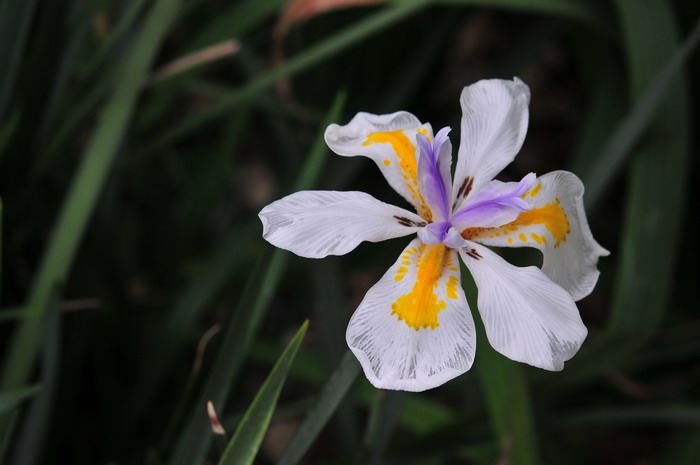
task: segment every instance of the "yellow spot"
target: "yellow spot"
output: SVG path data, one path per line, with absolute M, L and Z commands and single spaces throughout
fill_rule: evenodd
M 454 267 L 450 267 L 450 270 L 453 271 L 458 271 L 458 268 Z
M 400 262 L 404 265 L 411 265 L 411 262 L 407 260 Z
M 421 128 L 416 130 L 417 133 L 420 133 L 427 137 L 429 137 L 428 134 L 427 129 L 425 128 Z
M 511 237 L 509 237 L 507 241 L 508 241 L 508 243 L 512 244 L 513 242 L 513 238 Z
M 541 236 L 535 233 L 531 233 L 531 237 L 539 244 L 541 244 L 543 241 L 543 236 Z
M 391 165 L 391 160 L 385 159 L 383 162 L 383 164 L 387 166 Z
M 451 276 L 446 284 L 446 294 L 448 298 L 453 299 L 458 299 L 459 297 L 457 291 L 457 287 L 459 283 L 457 276 Z
M 398 159 L 400 169 L 407 188 L 417 209 L 419 215 L 429 222 L 432 220 L 432 214 L 429 208 L 426 204 L 418 187 L 417 175 L 416 148 L 406 135 L 403 130 L 386 132 L 380 132 L 369 134 L 366 140 L 362 145 L 367 146 L 380 143 L 387 143 L 391 145 Z
M 407 272 L 408 270 L 408 269 L 404 267 L 400 267 L 397 269 L 397 273 L 401 273 L 402 274 Z
M 405 255 L 402 255 L 401 258 L 404 259 L 410 259 L 410 257 Z
M 408 249 L 404 252 L 407 254 L 411 255 L 415 253 L 415 249 L 411 248 L 413 249 Z
M 529 196 L 533 197 L 537 196 L 541 189 L 541 184 L 537 184 L 535 187 L 521 196 L 522 198 L 526 198 Z
M 397 301 L 392 304 L 392 315 L 397 315 L 398 319 L 417 331 L 421 328 L 429 328 L 433 329 L 439 326 L 438 313 L 446 307 L 446 303 L 438 298 L 434 290 L 437 286 L 444 269 L 451 266 L 451 252 L 442 244 L 429 246 L 424 245 L 419 248 L 419 256 L 417 264 L 417 274 L 415 284 L 409 293 L 401 296 Z
M 554 247 L 557 248 L 562 242 L 566 241 L 568 233 L 570 232 L 570 225 L 567 216 L 557 197 L 554 202 L 547 204 L 542 207 L 521 213 L 513 223 L 524 226 L 539 224 L 543 224 L 546 229 L 550 232 L 555 241 Z
M 523 242 L 527 242 L 527 238 L 525 234 L 524 233 L 520 233 L 518 236 L 519 239 Z
M 396 275 L 394 278 L 395 281 L 400 281 L 404 279 L 404 275 Z

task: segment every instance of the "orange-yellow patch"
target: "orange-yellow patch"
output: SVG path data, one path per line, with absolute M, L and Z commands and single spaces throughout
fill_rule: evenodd
M 555 241 L 554 248 L 558 247 L 562 242 L 566 241 L 567 236 L 570 231 L 570 225 L 566 213 L 560 203 L 559 199 L 557 197 L 554 202 L 547 204 L 542 207 L 521 213 L 513 223 L 522 226 L 527 226 L 537 224 L 543 224 L 545 228 L 549 231 Z
M 451 261 L 452 252 L 446 248 L 444 244 L 424 245 L 419 247 L 417 261 L 417 274 L 415 284 L 410 292 L 402 296 L 392 304 L 392 315 L 397 315 L 398 319 L 417 331 L 422 328 L 428 328 L 433 329 L 439 326 L 438 313 L 446 307 L 445 301 L 438 298 L 435 292 L 443 272 L 447 268 L 452 266 Z M 448 298 L 458 299 L 456 288 L 458 284 L 457 278 L 452 276 L 446 285 Z
M 494 228 L 485 228 L 477 227 L 464 229 L 461 233 L 462 237 L 469 240 L 484 238 L 493 238 L 501 234 L 505 235 L 516 232 L 522 227 L 541 224 L 549 231 L 555 241 L 554 247 L 557 248 L 562 242 L 566 241 L 568 235 L 570 231 L 570 226 L 567 215 L 560 203 L 559 199 L 555 197 L 555 201 L 543 206 L 529 211 L 523 212 L 512 222 L 502 226 Z M 531 236 L 538 244 L 547 243 L 547 236 L 531 233 Z M 526 243 L 528 237 L 522 232 L 516 236 L 522 241 Z M 513 237 L 508 237 L 507 242 L 513 244 Z M 539 192 L 538 185 L 532 190 Z
M 533 197 L 537 196 L 541 189 L 541 184 L 537 184 L 536 186 L 531 189 L 521 196 L 523 198 L 527 198 L 528 196 Z
M 451 275 L 446 285 L 446 294 L 448 298 L 453 299 L 458 299 L 458 295 L 457 290 L 459 283 L 457 276 Z
M 410 193 L 415 205 L 417 206 L 418 214 L 428 221 L 432 221 L 432 214 L 429 208 L 426 204 L 418 187 L 417 176 L 416 148 L 406 135 L 402 129 L 396 131 L 380 132 L 369 134 L 366 140 L 362 145 L 365 146 L 381 143 L 387 143 L 391 145 L 397 157 L 399 167 L 406 186 Z M 388 166 L 392 162 L 385 159 L 384 164 Z

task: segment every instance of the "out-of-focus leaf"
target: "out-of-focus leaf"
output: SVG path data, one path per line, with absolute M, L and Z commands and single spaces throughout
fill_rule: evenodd
M 279 248 L 261 257 L 247 284 L 233 319 L 227 328 L 225 338 L 213 367 L 198 398 L 195 403 L 189 420 L 183 429 L 168 463 L 172 465 L 187 465 L 200 462 L 205 455 L 211 440 L 209 421 L 206 411 L 206 404 L 210 401 L 220 409 L 225 408 L 226 397 L 257 331 L 284 269 L 288 258 L 288 253 Z M 323 141 L 323 131 L 320 131 L 315 143 L 295 183 L 295 190 L 310 189 L 316 181 L 328 151 Z M 329 112 L 328 119 L 332 121 L 338 118 L 344 104 L 345 94 L 340 92 Z
M 700 427 L 684 438 L 684 443 L 675 447 L 669 448 L 670 452 L 669 456 L 657 463 L 664 465 L 695 465 L 700 455 Z
M 179 6 L 179 0 L 159 0 L 154 6 L 139 36 L 134 44 L 134 52 L 126 56 L 119 69 L 119 75 L 112 95 L 102 114 L 102 118 L 90 143 L 64 204 L 55 229 L 42 261 L 30 294 L 28 308 L 34 308 L 41 316 L 46 313 L 50 297 L 57 287 L 65 281 L 93 209 L 101 192 L 135 104 L 143 80 L 159 46 Z M 37 353 L 43 318 L 37 317 L 23 320 L 7 352 L 7 362 L 4 367 L 1 384 L 4 389 L 11 389 L 22 385 L 26 382 Z M 11 417 L 6 413 L 0 419 L 0 434 L 6 434 Z
M 280 357 L 266 380 L 247 410 L 220 460 L 218 465 L 251 465 L 254 460 L 268 426 L 289 370 L 308 327 L 308 321 L 303 324 Z
M 558 425 L 566 426 L 573 425 L 590 425 L 597 424 L 610 425 L 615 424 L 652 425 L 671 424 L 700 426 L 700 409 L 694 405 L 647 405 L 642 406 L 624 407 L 613 405 L 602 407 L 584 412 L 568 414 L 564 413 L 554 422 Z
M 386 8 L 322 41 L 289 60 L 282 66 L 275 68 L 256 78 L 241 88 L 220 99 L 214 104 L 202 111 L 186 119 L 174 127 L 155 137 L 152 143 L 145 148 L 142 152 L 151 152 L 184 136 L 203 125 L 226 114 L 230 109 L 239 104 L 255 97 L 281 79 L 292 76 L 314 65 L 356 43 L 386 28 L 427 5 L 433 0 L 411 0 Z
M 600 200 L 605 188 L 610 185 L 615 174 L 621 169 L 632 150 L 652 121 L 670 86 L 682 70 L 685 63 L 695 50 L 700 40 L 700 23 L 698 23 L 690 35 L 665 64 L 653 77 L 608 141 L 587 171 L 580 174 L 586 188 L 586 194 L 584 198 L 587 209 L 593 209 Z
M 351 352 L 347 351 L 338 367 L 324 386 L 315 403 L 290 440 L 277 465 L 295 465 L 300 461 L 323 429 L 331 417 L 360 372 L 359 363 Z
M 0 121 L 4 118 L 11 99 L 15 81 L 18 75 L 20 63 L 25 54 L 25 47 L 31 23 L 37 4 L 37 0 L 7 0 L 0 3 Z
M 689 142 L 687 82 L 682 74 L 672 80 L 671 87 L 651 124 L 647 140 L 640 146 L 630 166 L 628 199 L 624 222 L 620 266 L 617 273 L 613 309 L 606 332 L 609 339 L 618 342 L 623 340 L 637 344 L 647 339 L 656 328 L 666 308 L 678 251 L 680 229 L 684 219 L 684 198 L 688 184 Z M 635 103 L 667 60 L 678 48 L 677 29 L 670 4 L 662 0 L 648 0 L 643 8 L 629 1 L 617 0 L 616 4 L 620 13 L 623 35 L 629 58 L 631 96 Z M 650 246 L 663 244 L 663 252 L 654 253 Z M 654 35 L 649 33 L 649 24 L 653 24 Z
M 45 449 L 45 443 L 48 433 L 58 387 L 61 349 L 61 327 L 60 304 L 58 293 L 56 292 L 50 306 L 42 340 L 42 355 L 40 380 L 42 389 L 30 403 L 18 434 L 18 438 L 13 457 L 15 463 L 26 465 L 39 463 Z
M 478 311 L 473 311 L 477 332 L 477 350 L 478 356 L 475 363 L 488 409 L 491 425 L 500 447 L 498 462 L 516 465 L 537 465 L 541 463 L 539 447 L 527 380 L 523 372 L 522 364 L 510 360 L 494 350 L 490 345 Z M 477 289 L 473 279 L 463 279 L 462 282 L 472 310 L 477 310 Z M 463 272 L 466 267 L 462 264 Z M 462 276 L 469 276 L 464 272 Z
M 544 376 L 549 388 L 576 381 L 606 370 L 625 359 L 636 348 L 651 336 L 662 319 L 668 304 L 678 252 L 680 230 L 685 217 L 684 205 L 688 182 L 689 143 L 687 83 L 681 72 L 671 80 L 669 90 L 651 122 L 644 143 L 638 147 L 629 165 L 628 180 L 628 193 L 620 251 L 621 255 L 615 281 L 612 311 L 604 335 L 567 364 L 567 370 L 555 379 L 551 376 Z M 621 18 L 625 42 L 629 58 L 632 100 L 638 103 L 658 72 L 679 49 L 677 31 L 670 6 L 661 0 L 648 1 L 642 9 L 623 0 L 616 2 Z M 650 249 L 651 244 L 662 246 L 663 251 Z M 648 33 L 650 24 L 654 25 L 654 35 Z
M 401 410 L 406 393 L 402 391 L 389 391 L 375 390 L 375 402 L 371 405 L 365 438 L 365 441 L 367 458 L 361 460 L 371 465 L 378 465 L 384 462 L 384 455 L 399 418 Z
M 279 16 L 275 29 L 276 40 L 282 40 L 289 30 L 297 24 L 301 23 L 321 14 L 338 9 L 361 6 L 369 6 L 378 4 L 380 0 L 292 0 L 288 2 Z
M 284 62 L 284 49 L 283 47 L 284 39 L 290 29 L 300 23 L 308 20 L 320 14 L 342 8 L 376 5 L 380 0 L 291 0 L 287 4 L 279 16 L 274 32 L 273 59 L 276 65 Z
M 41 391 L 42 387 L 39 385 L 34 385 L 26 387 L 7 391 L 0 393 L 0 413 L 6 413 L 12 410 L 26 400 L 31 398 Z

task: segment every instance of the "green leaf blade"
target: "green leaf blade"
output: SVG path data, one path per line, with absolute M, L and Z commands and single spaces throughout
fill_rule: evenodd
M 254 460 L 272 416 L 287 375 L 308 327 L 308 321 L 305 321 L 297 332 L 280 357 L 239 424 L 218 465 L 250 465 Z

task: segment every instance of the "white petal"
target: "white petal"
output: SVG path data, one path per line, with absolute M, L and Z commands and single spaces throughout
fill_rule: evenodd
M 459 263 L 455 251 L 442 245 L 428 246 L 415 238 L 378 283 L 370 289 L 351 319 L 346 336 L 348 344 L 360 362 L 369 381 L 377 388 L 411 391 L 421 391 L 436 387 L 465 372 L 472 366 L 475 350 L 475 334 L 473 320 L 460 281 Z
M 392 238 L 406 236 L 419 230 L 425 223 L 421 218 L 409 211 L 382 202 L 364 192 L 311 191 L 301 191 L 278 200 L 265 207 L 259 214 L 263 227 L 263 237 L 275 246 L 291 251 L 298 255 L 309 258 L 320 258 L 330 255 L 342 255 L 348 253 L 363 241 L 377 242 Z
M 453 204 L 456 211 L 470 191 L 474 192 L 490 181 L 506 166 L 513 160 L 521 147 L 527 131 L 528 123 L 528 107 L 530 95 L 529 87 L 517 78 L 512 81 L 495 79 L 483 80 L 464 88 L 460 99 L 462 115 L 459 152 L 453 187 Z
M 557 371 L 563 369 L 564 363 L 576 353 L 587 335 L 587 329 L 583 324 L 575 304 L 569 293 L 553 282 L 537 267 L 515 267 L 490 250 L 472 242 L 465 248 L 460 250 L 460 254 L 472 274 L 478 289 L 478 308 L 483 320 L 488 339 L 493 348 L 510 359 L 548 370 Z
M 593 237 L 586 218 L 583 202 L 584 185 L 574 174 L 564 171 L 554 171 L 537 178 L 534 187 L 523 197 L 533 205 L 533 210 L 523 213 L 512 223 L 503 227 L 480 231 L 470 238 L 486 245 L 515 247 L 526 246 L 537 248 L 543 252 L 544 259 L 542 268 L 545 274 L 571 294 L 576 301 L 585 297 L 593 290 L 599 275 L 597 264 L 599 257 L 606 256 L 610 253 L 598 244 Z
M 425 204 L 419 189 L 417 177 L 417 134 L 422 133 L 430 138 L 434 137 L 430 124 L 423 124 L 413 115 L 407 112 L 398 112 L 386 115 L 377 115 L 360 112 L 344 127 L 333 123 L 326 129 L 325 136 L 326 143 L 336 153 L 343 156 L 365 156 L 371 158 L 381 170 L 390 185 L 413 205 L 423 218 L 430 220 L 430 209 Z

